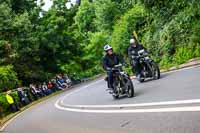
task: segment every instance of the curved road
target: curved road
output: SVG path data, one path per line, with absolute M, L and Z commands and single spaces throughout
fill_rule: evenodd
M 49 99 L 39 104 L 32 107 L 21 114 L 18 117 L 8 124 L 4 131 L 6 133 L 117 133 L 174 133 L 199 133 L 200 129 L 200 67 L 193 67 L 195 68 L 186 69 L 174 72 L 162 74 L 161 79 L 159 80 L 148 81 L 142 84 L 133 80 L 136 94 L 135 98 L 129 98 L 123 97 L 118 100 L 114 100 L 106 91 L 106 82 L 101 79 L 89 84 L 81 86 L 57 96 Z

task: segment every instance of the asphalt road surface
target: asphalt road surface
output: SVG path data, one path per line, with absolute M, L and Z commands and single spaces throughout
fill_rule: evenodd
M 136 81 L 133 81 L 135 89 L 135 97 L 131 98 L 122 97 L 118 100 L 114 100 L 111 95 L 106 92 L 106 82 L 101 79 L 88 84 L 83 85 L 74 89 L 52 98 L 32 107 L 21 114 L 15 119 L 8 124 L 4 131 L 6 133 L 199 133 L 200 131 L 200 67 L 193 67 L 195 68 L 186 69 L 170 73 L 161 74 L 161 79 L 144 82 L 142 84 Z

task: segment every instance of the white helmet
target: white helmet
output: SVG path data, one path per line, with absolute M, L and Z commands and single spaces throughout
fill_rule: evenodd
M 104 46 L 104 51 L 107 51 L 113 48 L 108 44 Z
M 136 42 L 135 39 L 130 39 L 130 44 L 134 44 Z

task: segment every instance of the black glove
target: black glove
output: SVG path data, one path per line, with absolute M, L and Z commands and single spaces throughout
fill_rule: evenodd
M 106 68 L 107 71 L 111 71 L 113 69 L 109 67 Z
M 135 60 L 136 60 L 140 57 L 132 55 L 131 58 Z
M 123 66 L 128 67 L 129 65 L 127 63 L 123 63 Z

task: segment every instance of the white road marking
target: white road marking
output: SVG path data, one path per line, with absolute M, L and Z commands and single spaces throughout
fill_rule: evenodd
M 146 103 L 130 104 L 121 104 L 117 105 L 119 104 L 109 105 L 69 105 L 61 103 L 63 106 L 73 108 L 113 108 L 128 107 L 142 107 L 155 106 L 170 105 L 190 104 L 200 103 L 200 99 L 193 99 L 189 100 L 182 100 L 172 101 L 156 102 Z
M 64 103 L 65 98 L 79 92 L 85 89 L 98 83 L 103 81 L 105 79 L 101 79 L 99 80 L 98 80 L 94 82 L 84 86 L 79 89 L 73 91 L 67 94 L 63 97 L 61 99 L 61 103 Z
M 200 111 L 200 106 L 196 106 L 188 107 L 187 106 L 181 107 L 163 108 L 158 108 L 142 109 L 133 109 L 121 110 L 117 109 L 113 110 L 101 110 L 85 109 L 79 109 L 73 108 L 63 107 L 58 104 L 59 101 L 58 100 L 55 104 L 55 107 L 58 109 L 67 111 L 83 113 L 103 113 L 101 114 L 109 113 L 113 113 L 111 114 L 116 113 L 159 113 L 176 112 L 195 112 Z

